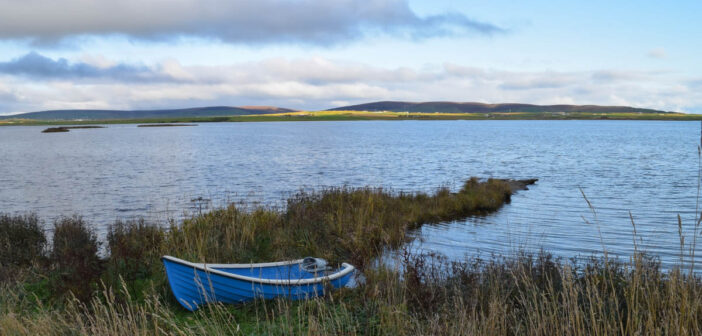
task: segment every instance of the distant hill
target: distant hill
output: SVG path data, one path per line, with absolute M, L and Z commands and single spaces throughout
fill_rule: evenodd
M 42 120 L 102 120 L 125 119 L 145 119 L 162 118 L 185 117 L 209 117 L 264 114 L 294 112 L 297 110 L 267 106 L 244 106 L 240 107 L 218 106 L 205 107 L 178 109 L 148 110 L 55 110 L 25 113 L 8 116 L 0 116 L 0 119 L 8 119 L 12 118 Z
M 561 112 L 570 113 L 580 112 L 587 113 L 637 113 L 646 114 L 673 113 L 658 110 L 623 106 L 577 105 L 538 105 L 513 103 L 501 104 L 487 104 L 471 102 L 421 102 L 382 101 L 334 108 L 327 111 L 373 111 L 443 113 L 507 113 L 511 112 L 532 113 L 557 113 Z M 0 120 L 7 119 L 23 119 L 49 121 L 104 120 L 149 119 L 203 117 L 216 117 L 250 115 L 260 115 L 293 112 L 297 110 L 268 106 L 213 106 L 192 108 L 152 110 L 55 110 L 25 113 L 6 116 L 0 116 Z
M 328 111 L 380 111 L 403 112 L 426 112 L 431 113 L 435 112 L 446 113 L 494 113 L 527 112 L 535 113 L 544 112 L 548 113 L 567 112 L 608 113 L 669 113 L 652 109 L 638 108 L 623 106 L 576 105 L 540 105 L 509 103 L 503 104 L 487 104 L 472 102 L 413 102 L 391 101 L 383 101 L 347 106 L 330 109 Z

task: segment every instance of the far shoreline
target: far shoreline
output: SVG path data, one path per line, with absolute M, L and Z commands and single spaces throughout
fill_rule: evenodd
M 10 119 L 0 120 L 0 126 L 96 125 L 101 124 L 140 124 L 144 125 L 159 124 L 171 124 L 175 126 L 185 126 L 194 123 L 240 122 L 275 122 L 298 121 L 342 121 L 385 120 L 395 121 L 414 120 L 621 120 L 664 121 L 702 121 L 702 114 L 666 113 L 583 113 L 574 112 L 566 113 L 523 112 L 501 113 L 435 113 L 413 112 L 375 112 L 353 111 L 315 111 L 311 112 L 295 112 L 272 114 L 204 117 L 180 117 L 149 119 L 116 119 L 94 120 L 52 120 Z

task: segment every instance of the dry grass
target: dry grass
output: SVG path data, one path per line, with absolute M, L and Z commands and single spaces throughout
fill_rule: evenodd
M 5 334 L 32 335 L 76 334 L 87 335 L 164 335 L 295 334 L 336 335 L 340 334 L 441 335 L 639 335 L 658 334 L 697 335 L 702 332 L 700 279 L 678 271 L 662 272 L 656 263 L 639 255 L 629 263 L 616 263 L 595 259 L 581 265 L 555 260 L 543 254 L 538 256 L 521 256 L 515 259 L 471 260 L 464 262 L 448 262 L 434 256 L 409 256 L 401 262 L 408 271 L 401 275 L 397 270 L 382 267 L 366 270 L 366 282 L 355 288 L 342 290 L 326 297 L 300 302 L 282 300 L 257 302 L 236 306 L 210 305 L 194 314 L 186 313 L 153 288 L 146 290 L 145 298 L 136 301 L 127 292 L 126 287 L 104 289 L 85 305 L 77 300 L 68 300 L 61 309 L 32 303 L 31 298 L 20 286 L 4 287 L 0 293 L 0 329 Z
M 187 220 L 181 225 L 171 227 L 166 252 L 184 258 L 205 261 L 257 262 L 298 258 L 302 256 L 314 255 L 337 262 L 348 261 L 361 269 L 386 249 L 398 247 L 407 240 L 407 231 L 427 223 L 460 219 L 472 215 L 495 211 L 511 198 L 512 188 L 509 181 L 493 179 L 481 182 L 476 179 L 469 179 L 458 193 L 453 193 L 444 187 L 432 195 L 421 193 L 392 193 L 379 188 L 329 188 L 315 192 L 301 192 L 289 199 L 284 213 L 260 208 L 244 212 L 234 205 Z
M 285 211 L 258 209 L 243 211 L 233 206 L 194 217 L 165 231 L 142 221 L 114 224 L 108 236 L 107 246 L 112 255 L 104 263 L 100 280 L 93 280 L 91 296 L 87 299 L 65 294 L 56 299 L 48 290 L 56 265 L 33 262 L 25 265 L 14 279 L 0 283 L 0 335 L 223 335 L 240 334 L 283 335 L 296 334 L 329 335 L 385 334 L 390 335 L 630 335 L 666 334 L 689 335 L 702 334 L 702 284 L 699 278 L 680 269 L 663 271 L 656 260 L 639 254 L 624 262 L 603 258 L 593 258 L 581 263 L 556 259 L 547 254 L 512 256 L 487 260 L 469 259 L 462 262 L 450 262 L 439 256 L 404 253 L 394 268 L 369 265 L 385 249 L 402 246 L 407 238 L 407 231 L 420 225 L 496 210 L 509 199 L 511 188 L 507 182 L 469 180 L 460 192 L 452 193 L 444 189 L 432 194 L 395 194 L 372 188 L 355 189 L 339 188 L 299 194 L 291 198 Z M 195 260 L 220 261 L 256 261 L 315 255 L 337 260 L 351 259 L 363 266 L 363 281 L 355 288 L 342 289 L 327 296 L 306 301 L 259 301 L 235 306 L 209 305 L 195 313 L 186 312 L 175 302 L 168 289 L 158 258 L 164 252 Z M 97 244 L 80 229 L 82 221 L 76 217 L 63 220 L 85 244 L 80 258 L 96 253 L 86 246 Z

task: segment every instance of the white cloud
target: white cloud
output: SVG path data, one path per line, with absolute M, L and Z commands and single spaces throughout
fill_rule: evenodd
M 457 12 L 421 17 L 412 10 L 406 0 L 255 0 L 89 0 L 0 0 L 0 39 L 30 39 L 37 43 L 55 43 L 66 38 L 94 35 L 100 36 L 117 34 L 144 40 L 173 40 L 182 37 L 194 37 L 220 40 L 225 42 L 255 44 L 286 42 L 325 45 L 334 44 L 363 37 L 369 32 L 373 32 L 418 38 L 471 33 L 488 34 L 502 32 L 502 29 L 492 24 L 475 20 Z
M 541 104 L 580 104 L 625 105 L 651 108 L 702 112 L 702 93 L 694 87 L 701 82 L 674 73 L 608 70 L 571 72 L 547 71 L 506 71 L 453 64 L 416 68 L 397 67 L 385 68 L 350 61 L 319 58 L 290 59 L 278 58 L 220 66 L 185 66 L 173 59 L 149 66 L 123 64 L 98 57 L 101 68 L 86 62 L 63 62 L 37 55 L 46 64 L 60 63 L 59 71 L 51 70 L 43 73 L 34 68 L 28 75 L 12 67 L 3 75 L 0 69 L 0 95 L 0 113 L 67 108 L 141 109 L 217 105 L 269 105 L 305 109 L 319 109 L 379 100 L 437 101 L 473 101 L 489 103 L 515 102 Z M 136 69 L 138 75 L 126 76 L 115 69 Z

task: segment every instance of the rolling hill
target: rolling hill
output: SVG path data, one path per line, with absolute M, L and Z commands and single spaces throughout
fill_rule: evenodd
M 264 114 L 292 112 L 296 110 L 267 106 L 244 106 L 240 107 L 218 106 L 205 107 L 178 109 L 148 110 L 55 110 L 25 113 L 6 116 L 0 116 L 0 119 L 12 119 L 51 120 L 102 120 L 135 119 L 169 118 L 178 117 L 211 117 Z
M 431 113 L 435 112 L 446 113 L 502 113 L 519 112 L 538 113 L 542 112 L 547 113 L 554 113 L 563 112 L 570 113 L 574 112 L 595 113 L 669 113 L 667 112 L 651 109 L 622 106 L 578 105 L 538 105 L 513 103 L 501 104 L 487 104 L 472 102 L 413 102 L 391 101 L 383 101 L 340 107 L 329 109 L 329 111 L 379 111 L 402 112 L 420 112 Z
M 527 114 L 538 117 L 542 112 L 551 115 L 564 113 L 607 114 L 618 113 L 622 114 L 659 115 L 663 114 L 672 115 L 676 113 L 651 109 L 622 106 L 576 105 L 539 105 L 514 103 L 500 104 L 487 104 L 471 102 L 421 102 L 381 101 L 356 105 L 344 106 L 326 110 L 331 112 L 336 111 L 375 112 L 408 112 L 419 113 L 468 114 L 472 113 L 481 114 L 493 113 L 506 115 L 515 114 Z M 81 121 L 156 119 L 181 118 L 250 116 L 255 115 L 263 116 L 268 115 L 275 116 L 281 114 L 296 112 L 296 110 L 269 106 L 214 106 L 178 109 L 146 110 L 55 110 L 25 113 L 6 116 L 0 116 L 0 120 L 7 119 L 17 119 L 43 121 Z

